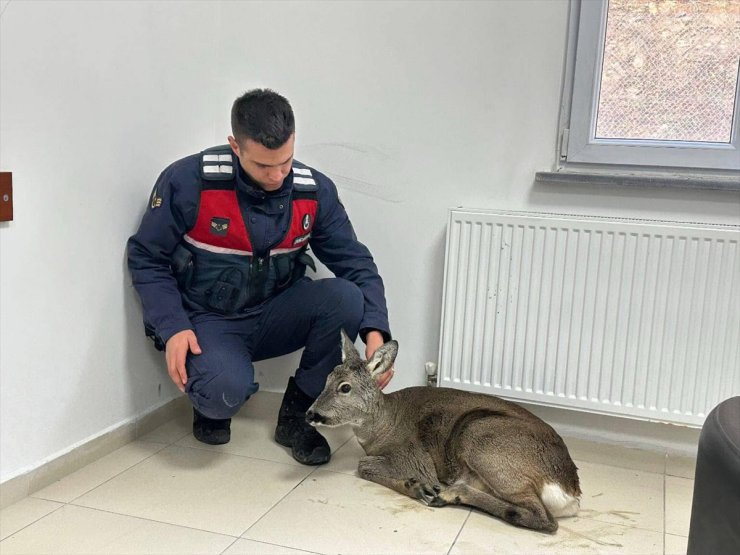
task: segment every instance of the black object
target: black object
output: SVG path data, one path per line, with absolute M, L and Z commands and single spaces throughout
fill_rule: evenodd
M 740 396 L 724 400 L 710 412 L 702 428 L 699 441 L 688 543 L 688 555 L 737 555 L 740 550 Z
M 144 321 L 145 334 L 147 338 L 151 339 L 154 343 L 155 348 L 159 351 L 165 351 L 166 345 L 162 340 L 156 333 L 153 327 L 145 322 Z
M 275 441 L 284 446 L 292 448 L 292 457 L 302 464 L 311 465 L 323 464 L 329 461 L 331 453 L 328 443 L 322 435 L 306 422 L 305 415 L 308 408 L 313 404 L 314 400 L 306 394 L 296 385 L 295 379 L 291 376 L 280 408 L 275 435 Z
M 194 408 L 193 430 L 193 434 L 196 439 L 204 443 L 212 445 L 219 445 L 228 443 L 230 440 L 230 427 L 231 419 L 212 419 L 207 417 L 200 413 Z
M 240 270 L 236 268 L 228 268 L 221 273 L 215 283 L 206 291 L 207 296 L 207 304 L 209 308 L 220 314 L 232 314 L 239 306 L 239 300 L 240 294 L 244 288 L 244 276 Z

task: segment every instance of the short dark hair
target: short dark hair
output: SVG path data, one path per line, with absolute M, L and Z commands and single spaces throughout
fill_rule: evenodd
M 293 112 L 288 100 L 279 94 L 269 89 L 254 89 L 247 92 L 235 100 L 232 107 L 231 118 L 232 131 L 234 136 L 239 143 L 248 138 L 261 144 L 270 149 L 277 149 L 286 143 L 295 130 L 295 121 Z

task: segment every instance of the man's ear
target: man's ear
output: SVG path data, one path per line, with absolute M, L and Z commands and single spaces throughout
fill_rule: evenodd
M 343 328 L 341 331 L 342 359 L 343 363 L 348 360 L 360 360 L 360 356 L 353 342 L 346 333 Z
M 393 365 L 398 351 L 398 344 L 396 340 L 391 340 L 377 349 L 366 365 L 372 376 L 374 377 L 383 373 L 390 369 Z
M 231 147 L 234 153 L 238 158 L 240 155 L 240 151 L 238 143 L 235 138 L 234 136 L 228 136 L 228 142 Z

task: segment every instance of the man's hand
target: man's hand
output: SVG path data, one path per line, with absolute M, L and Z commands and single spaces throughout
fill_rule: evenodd
M 369 331 L 366 336 L 366 360 L 369 360 L 378 348 L 384 344 L 383 335 L 377 331 Z M 394 368 L 392 367 L 382 374 L 376 376 L 376 382 L 381 390 L 385 388 L 392 378 L 394 374 Z
M 188 352 L 190 351 L 197 355 L 202 352 L 198 344 L 195 334 L 192 330 L 184 330 L 172 336 L 167 342 L 165 348 L 167 367 L 168 372 L 172 380 L 181 392 L 184 392 L 185 386 L 187 382 L 187 375 L 185 363 Z

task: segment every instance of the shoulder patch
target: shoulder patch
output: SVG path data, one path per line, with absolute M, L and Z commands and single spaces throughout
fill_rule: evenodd
M 163 199 L 159 194 L 157 185 L 155 185 L 152 191 L 150 198 L 150 208 L 152 209 L 159 208 L 162 204 Z
M 235 170 L 232 150 L 228 144 L 214 147 L 204 150 L 201 154 L 201 177 L 206 180 L 232 180 L 235 176 Z
M 293 166 L 293 187 L 296 192 L 314 192 L 318 190 L 318 185 L 313 177 L 310 169 Z

